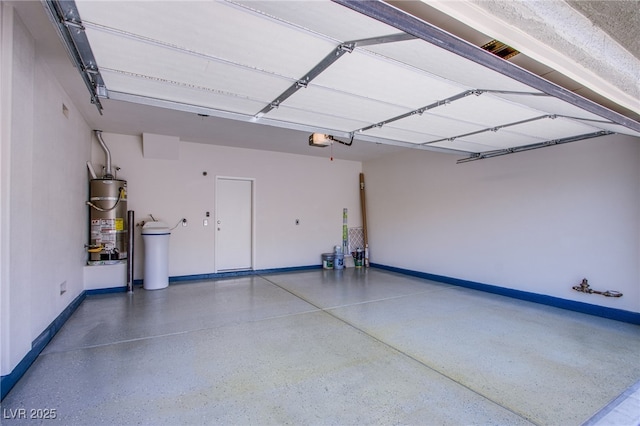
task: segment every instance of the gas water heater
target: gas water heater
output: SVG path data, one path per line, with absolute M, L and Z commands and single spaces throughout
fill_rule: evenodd
M 113 263 L 127 258 L 127 182 L 123 180 L 104 178 L 102 179 L 91 179 L 90 184 L 90 234 L 89 251 L 89 264 L 100 264 Z
M 111 169 L 111 162 L 110 153 L 103 140 L 100 131 L 94 131 L 106 155 L 106 161 L 105 172 L 103 178 L 97 178 L 90 166 L 90 170 L 94 178 L 90 180 L 89 200 L 87 204 L 90 210 L 90 240 L 87 250 L 89 254 L 88 265 L 95 265 L 119 263 L 127 259 L 127 181 L 116 179 Z

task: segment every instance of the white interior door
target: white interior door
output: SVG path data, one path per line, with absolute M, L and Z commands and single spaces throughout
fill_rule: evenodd
M 249 270 L 253 268 L 253 179 L 217 177 L 216 182 L 216 211 L 215 226 L 216 232 L 215 257 L 216 271 L 243 270 Z

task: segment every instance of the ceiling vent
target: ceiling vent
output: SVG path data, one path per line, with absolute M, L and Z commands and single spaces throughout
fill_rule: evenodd
M 481 48 L 503 59 L 507 60 L 521 52 L 495 39 L 481 46 Z

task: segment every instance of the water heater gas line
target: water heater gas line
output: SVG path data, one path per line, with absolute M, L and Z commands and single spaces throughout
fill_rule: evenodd
M 117 207 L 121 200 L 126 198 L 126 190 L 122 187 L 121 186 L 118 190 L 118 195 L 117 199 L 112 207 L 107 208 L 103 208 L 96 205 L 90 201 L 87 201 L 86 204 L 91 207 L 101 212 L 108 212 L 113 210 Z

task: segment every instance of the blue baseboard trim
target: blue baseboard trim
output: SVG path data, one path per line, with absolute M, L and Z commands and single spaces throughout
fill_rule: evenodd
M 4 399 L 9 392 L 26 372 L 46 346 L 80 305 L 86 296 L 86 292 L 83 291 L 80 295 L 75 298 L 32 343 L 32 348 L 11 372 L 7 375 L 0 377 L 0 401 Z
M 169 277 L 169 282 L 172 283 L 218 279 L 266 274 L 280 273 L 295 272 L 309 270 L 321 269 L 322 265 L 309 265 L 307 266 L 303 266 L 254 270 L 234 271 L 226 272 L 199 274 Z M 143 285 L 143 280 L 135 280 L 133 285 Z
M 254 270 L 227 272 L 187 275 L 181 276 L 175 276 L 169 277 L 169 283 L 175 283 L 216 279 L 234 277 L 254 275 L 264 274 L 281 273 L 309 270 L 321 269 L 323 265 L 306 265 L 308 266 L 303 266 Z M 143 279 L 137 279 L 133 281 L 134 286 L 143 286 Z M 98 290 L 89 290 L 90 294 L 101 294 L 96 292 Z M 125 289 L 120 291 L 126 291 L 126 287 L 116 287 L 113 289 Z M 118 291 L 105 291 L 108 292 L 118 292 Z M 104 289 L 108 290 L 112 289 Z
M 472 289 L 505 296 L 573 311 L 629 323 L 633 324 L 640 325 L 640 313 L 601 306 L 535 293 L 518 290 L 445 276 L 416 271 L 379 264 L 372 263 L 371 266 L 388 271 L 444 283 Z
M 88 296 L 117 293 L 127 292 L 127 287 L 125 286 L 120 286 L 118 287 L 114 287 L 98 289 L 85 290 L 85 294 Z
M 271 274 L 280 273 L 297 272 L 311 270 L 315 270 L 322 269 L 322 265 L 309 265 L 307 266 L 292 267 L 284 268 L 277 268 L 257 270 L 255 274 Z

